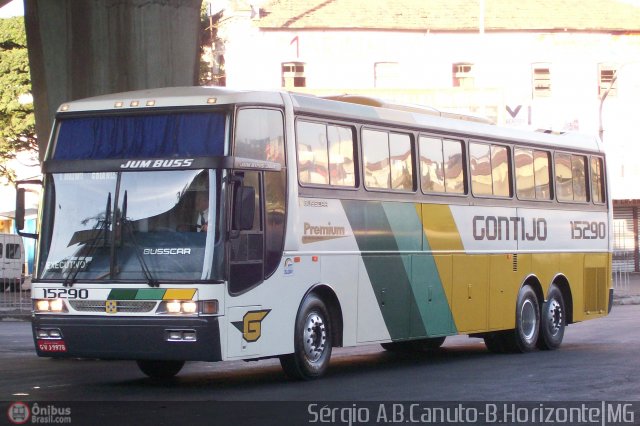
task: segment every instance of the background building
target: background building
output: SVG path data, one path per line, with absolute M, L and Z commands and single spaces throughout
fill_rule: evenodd
M 558 131 L 578 131 L 603 136 L 607 149 L 612 196 L 615 200 L 616 236 L 615 264 L 620 269 L 638 271 L 638 207 L 640 203 L 640 139 L 640 122 L 637 111 L 640 94 L 640 0 L 397 0 L 281 0 L 248 2 L 233 0 L 229 2 L 217 26 L 223 52 L 227 86 L 234 88 L 287 89 L 322 95 L 346 93 L 370 95 L 398 102 L 428 105 L 439 109 L 483 115 L 502 125 Z

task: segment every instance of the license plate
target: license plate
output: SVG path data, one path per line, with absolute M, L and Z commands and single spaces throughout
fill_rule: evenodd
M 60 340 L 45 340 L 39 339 L 41 340 L 37 340 L 37 344 L 40 351 L 47 352 L 66 352 L 67 350 L 66 346 L 64 341 Z

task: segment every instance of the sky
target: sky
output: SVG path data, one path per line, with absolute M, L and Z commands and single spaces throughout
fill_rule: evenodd
M 14 0 L 9 3 L 0 9 L 0 18 L 7 18 L 15 16 L 22 16 L 24 13 L 24 7 L 23 0 Z

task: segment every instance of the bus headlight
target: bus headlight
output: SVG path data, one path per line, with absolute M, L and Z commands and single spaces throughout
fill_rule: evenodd
M 208 315 L 214 315 L 218 314 L 218 300 L 194 301 L 186 301 L 172 300 L 170 301 L 165 301 L 161 302 L 156 312 L 158 314 L 169 314 L 180 315 L 178 314 L 193 315 L 199 314 Z
M 197 311 L 197 303 L 193 301 L 189 301 L 187 302 L 182 302 L 181 305 L 182 312 L 190 314 L 196 313 Z
M 62 299 L 36 299 L 33 301 L 34 305 L 34 310 L 36 313 L 55 312 L 53 313 L 67 312 L 66 307 Z
M 166 310 L 169 313 L 180 313 L 181 311 L 181 302 L 177 301 L 168 301 L 170 302 L 165 302 Z

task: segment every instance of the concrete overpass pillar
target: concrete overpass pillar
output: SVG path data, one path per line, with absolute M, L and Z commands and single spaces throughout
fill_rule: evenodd
M 63 102 L 113 92 L 169 86 L 192 86 L 196 84 L 199 65 L 198 53 L 200 0 L 25 0 L 25 17 L 36 121 L 36 129 L 39 139 L 40 157 L 42 161 L 56 108 Z

